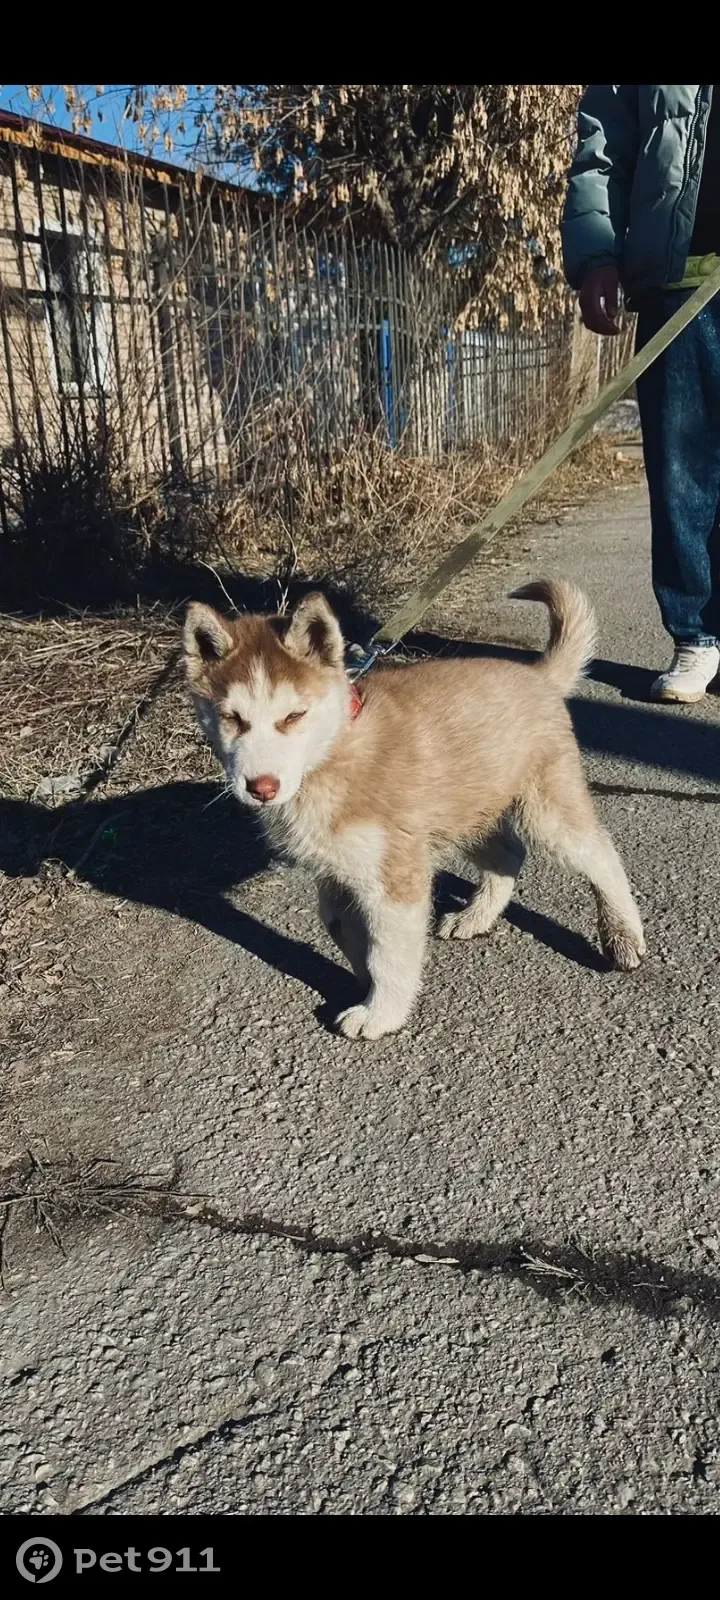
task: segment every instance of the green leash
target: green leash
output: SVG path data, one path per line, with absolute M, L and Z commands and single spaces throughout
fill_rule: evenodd
M 577 447 L 601 417 L 632 385 L 691 322 L 720 289 L 720 271 L 718 267 L 649 342 L 604 388 L 598 396 L 579 411 L 567 428 L 530 470 L 436 567 L 414 593 L 374 635 L 366 658 L 360 667 L 351 669 L 351 676 L 356 679 L 368 670 L 379 656 L 384 655 L 415 627 L 430 605 L 540 489 L 556 469 Z

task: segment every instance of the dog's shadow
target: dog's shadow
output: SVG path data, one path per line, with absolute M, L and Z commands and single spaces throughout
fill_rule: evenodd
M 325 1023 L 340 1009 L 358 1000 L 360 991 L 351 971 L 302 941 L 263 923 L 231 901 L 230 895 L 250 879 L 279 865 L 272 857 L 258 824 L 212 784 L 179 782 L 109 800 L 79 802 L 54 811 L 20 800 L 0 799 L 0 870 L 10 877 L 30 877 L 44 871 L 46 863 L 59 863 L 83 882 L 111 897 L 166 911 L 204 927 L 217 936 L 236 944 L 278 971 L 303 983 L 322 998 L 318 1014 Z M 541 915 L 513 903 L 506 914 L 509 920 L 554 950 L 587 966 L 602 966 L 601 958 L 585 941 Z M 440 875 L 435 889 L 438 912 L 468 899 L 474 886 L 447 872 Z
M 549 916 L 531 909 L 514 900 L 506 908 L 503 919 L 519 931 L 529 935 L 536 941 L 564 958 L 588 969 L 599 972 L 608 972 L 609 964 L 601 952 L 582 935 L 564 927 Z M 476 886 L 460 877 L 454 871 L 448 870 L 439 874 L 434 888 L 434 907 L 437 917 L 448 911 L 456 911 L 466 906 Z
M 11 877 L 31 876 L 43 871 L 45 863 L 58 863 L 74 872 L 76 878 L 106 895 L 172 913 L 238 945 L 283 974 L 299 980 L 338 1008 L 358 998 L 353 975 L 301 940 L 269 926 L 231 902 L 231 893 L 259 874 L 276 866 L 259 827 L 240 807 L 213 784 L 180 782 L 130 794 L 114 800 L 85 801 L 52 811 L 40 806 L 10 799 L 0 799 L 0 870 Z

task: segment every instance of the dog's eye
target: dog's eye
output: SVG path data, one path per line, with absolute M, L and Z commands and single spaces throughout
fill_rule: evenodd
M 298 710 L 290 713 L 285 717 L 279 725 L 282 728 L 288 728 L 303 719 L 306 714 L 306 710 Z
M 227 726 L 229 731 L 237 736 L 246 734 L 250 728 L 250 724 L 237 713 L 228 713 L 223 716 L 223 720 Z

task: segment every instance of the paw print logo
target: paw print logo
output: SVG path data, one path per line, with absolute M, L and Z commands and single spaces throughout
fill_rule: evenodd
M 31 1583 L 46 1583 L 55 1578 L 61 1570 L 63 1558 L 60 1548 L 50 1539 L 36 1536 L 24 1542 L 17 1551 L 16 1560 L 17 1568 L 21 1576 Z

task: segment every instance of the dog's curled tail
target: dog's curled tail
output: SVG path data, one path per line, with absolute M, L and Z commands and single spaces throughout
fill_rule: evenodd
M 547 606 L 550 618 L 550 639 L 541 664 L 543 669 L 563 696 L 567 696 L 593 657 L 597 635 L 596 621 L 591 605 L 583 592 L 567 582 L 549 579 L 532 582 L 512 592 L 510 598 L 539 601 Z

